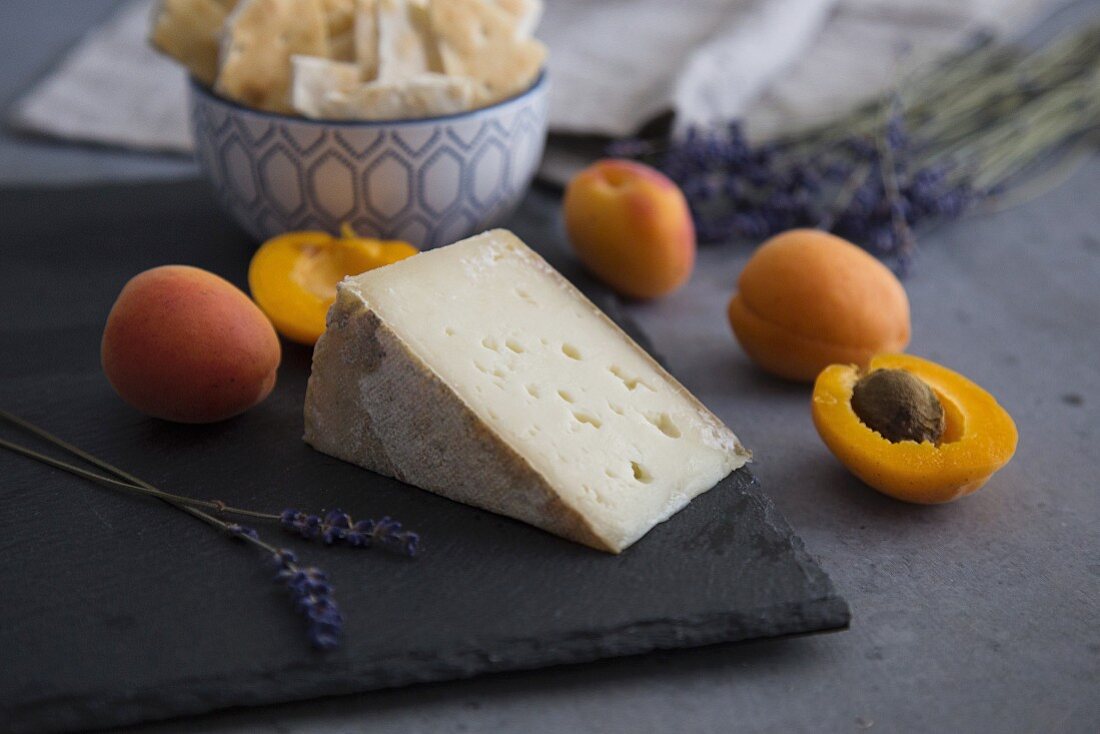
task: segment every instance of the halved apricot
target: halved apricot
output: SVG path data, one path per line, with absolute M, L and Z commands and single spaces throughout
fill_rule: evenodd
M 321 231 L 302 231 L 286 233 L 267 241 L 254 255 L 250 264 L 248 278 L 252 297 L 284 337 L 304 345 L 313 345 L 324 331 L 326 315 L 336 296 L 336 286 L 343 278 L 396 262 L 418 253 L 417 249 L 407 242 L 359 237 L 345 224 L 340 238 Z
M 1017 429 L 1011 417 L 988 392 L 958 373 L 924 359 L 902 354 L 873 356 L 867 370 L 897 369 L 906 371 L 930 386 L 943 407 L 945 428 L 938 444 L 909 440 L 891 441 L 863 423 L 851 404 L 853 391 L 861 372 L 855 365 L 833 364 L 821 371 L 815 383 L 812 402 L 813 420 L 817 431 L 828 448 L 850 471 L 874 489 L 901 500 L 925 504 L 948 502 L 976 491 L 1014 456 L 1018 438 Z

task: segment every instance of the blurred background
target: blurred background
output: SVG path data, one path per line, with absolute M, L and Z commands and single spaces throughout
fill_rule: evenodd
M 1100 4 L 1089 0 L 691 0 L 673 3 L 656 0 L 550 0 L 536 34 L 550 46 L 552 142 L 542 176 L 561 183 L 576 167 L 575 157 L 586 159 L 602 152 L 607 140 L 649 132 L 741 121 L 752 140 L 775 138 L 833 121 L 892 90 L 908 93 L 906 81 L 948 56 L 982 44 L 1023 40 L 1029 47 L 1041 46 L 1060 32 L 1100 22 Z M 6 123 L 0 148 L 0 180 L 17 180 L 31 173 L 40 180 L 74 180 L 108 176 L 184 175 L 193 171 L 187 156 L 191 146 L 185 115 L 184 71 L 145 44 L 152 0 L 9 0 L 0 5 L 4 63 L 0 72 L 0 102 Z M 1100 55 L 1094 38 L 1089 56 L 1074 61 L 1095 68 Z M 58 148 L 58 139 L 97 147 Z M 143 151 L 169 155 L 137 156 L 122 151 Z

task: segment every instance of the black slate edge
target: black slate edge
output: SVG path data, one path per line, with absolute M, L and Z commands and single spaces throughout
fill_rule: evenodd
M 809 554 L 747 467 L 739 470 L 751 477 L 750 488 L 738 490 L 759 505 L 769 524 L 786 536 L 802 570 L 823 592 L 813 600 L 732 612 L 722 612 L 672 619 L 654 619 L 622 626 L 587 630 L 550 639 L 517 639 L 494 642 L 497 651 L 490 656 L 478 647 L 466 647 L 443 653 L 413 650 L 397 655 L 371 660 L 369 665 L 337 671 L 321 681 L 316 676 L 316 659 L 269 674 L 183 680 L 168 686 L 147 687 L 125 696 L 83 694 L 44 698 L 2 712 L 11 732 L 66 731 L 110 727 L 208 712 L 237 706 L 258 706 L 472 677 L 483 674 L 527 670 L 642 654 L 654 651 L 695 647 L 753 639 L 803 635 L 810 631 L 839 631 L 849 627 L 850 608 Z
M 684 620 L 655 620 L 614 629 L 598 630 L 547 641 L 518 640 L 501 644 L 502 652 L 489 656 L 479 649 L 466 649 L 436 658 L 430 665 L 414 653 L 376 660 L 370 669 L 319 681 L 306 665 L 300 669 L 307 674 L 297 681 L 294 668 L 270 675 L 183 681 L 171 687 L 148 688 L 127 696 L 114 698 L 58 697 L 35 702 L 30 706 L 5 713 L 14 734 L 41 730 L 70 731 L 112 727 L 180 716 L 200 714 L 231 707 L 268 705 L 417 684 L 468 678 L 483 674 L 530 670 L 673 649 L 689 648 L 751 639 L 804 635 L 809 627 L 806 620 L 835 620 L 815 631 L 839 631 L 848 627 L 849 611 L 845 600 L 832 594 L 806 603 L 764 608 L 747 613 L 719 614 Z M 779 609 L 785 610 L 786 623 L 777 625 L 768 620 Z M 276 694 L 262 684 L 278 678 L 281 690 Z

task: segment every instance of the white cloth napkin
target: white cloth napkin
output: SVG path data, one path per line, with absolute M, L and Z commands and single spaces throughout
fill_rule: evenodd
M 980 29 L 1002 34 L 1016 31 L 1058 0 L 663 0 L 549 0 L 539 35 L 550 47 L 551 108 L 550 124 L 552 132 L 624 136 L 661 112 L 674 110 L 678 126 L 746 117 L 751 131 L 764 136 L 828 118 L 889 86 L 902 68 L 923 63 L 957 46 L 969 34 Z M 54 71 L 14 106 L 10 121 L 15 127 L 63 138 L 151 150 L 190 151 L 184 100 L 185 76 L 181 69 L 149 48 L 145 40 L 152 0 L 133 0 L 103 26 L 88 34 Z

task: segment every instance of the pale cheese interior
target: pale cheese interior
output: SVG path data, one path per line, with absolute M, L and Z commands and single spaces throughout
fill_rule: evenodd
M 592 528 L 616 546 L 625 547 L 743 463 L 747 456 L 734 435 L 563 279 L 510 232 L 496 230 L 344 281 L 407 345 L 491 427 L 553 485 L 564 500 L 587 518 Z

